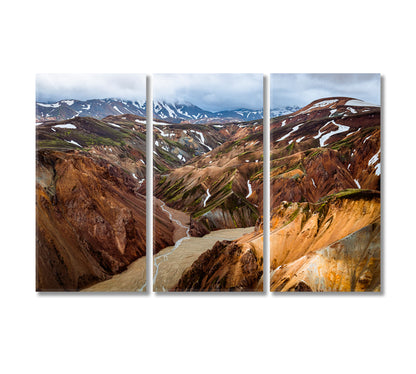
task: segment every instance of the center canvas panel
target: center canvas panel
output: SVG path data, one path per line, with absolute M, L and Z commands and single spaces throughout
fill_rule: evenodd
M 154 76 L 153 130 L 154 142 L 154 238 L 153 261 L 153 290 L 157 292 L 180 291 L 263 291 L 263 251 L 262 222 L 263 200 L 263 124 L 262 117 L 263 77 L 259 74 L 160 74 Z
M 146 155 L 146 111 L 145 102 L 146 90 L 145 75 L 135 74 L 41 74 L 37 76 L 36 131 L 36 287 L 38 291 L 144 291 L 146 278 L 146 199 L 145 195 Z

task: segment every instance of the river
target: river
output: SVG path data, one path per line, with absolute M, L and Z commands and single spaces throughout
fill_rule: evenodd
M 227 229 L 214 231 L 202 237 L 190 237 L 187 229 L 187 236 L 176 241 L 175 245 L 165 248 L 155 255 L 153 270 L 154 275 L 153 282 L 153 290 L 159 292 L 167 291 L 176 285 L 184 271 L 205 251 L 212 248 L 215 243 L 219 240 L 235 240 L 248 233 L 253 232 L 254 227 L 247 228 Z M 144 290 L 146 284 L 145 280 L 146 272 L 146 257 L 142 257 L 130 264 L 127 270 L 114 276 L 110 279 L 96 284 L 83 290 L 87 292 L 135 292 Z

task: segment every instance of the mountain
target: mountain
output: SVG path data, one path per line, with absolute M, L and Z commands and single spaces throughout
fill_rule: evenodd
M 295 111 L 271 119 L 271 145 L 270 177 L 271 203 L 270 254 L 271 287 L 273 291 L 380 291 L 380 107 L 353 98 L 333 97 L 316 100 Z M 87 287 L 121 272 L 145 253 L 145 117 L 131 114 L 108 115 L 101 119 L 80 116 L 62 121 L 49 121 L 37 126 L 37 289 L 72 290 Z M 166 248 L 158 262 L 168 261 L 168 255 L 190 236 L 201 237 L 210 232 L 222 229 L 249 228 L 254 231 L 236 240 L 220 240 L 212 248 L 199 253 L 195 260 L 181 275 L 173 291 L 258 291 L 262 289 L 263 271 L 263 120 L 239 121 L 210 124 L 174 123 L 158 118 L 154 122 L 154 254 Z M 163 283 L 164 274 L 161 269 L 157 283 Z
M 258 120 L 263 118 L 263 110 L 254 110 L 242 108 L 231 110 L 227 110 L 212 112 L 202 109 L 197 106 L 190 103 L 169 103 L 165 101 L 154 101 L 154 116 L 156 119 L 160 119 L 175 123 L 185 122 L 197 124 L 214 123 L 244 122 Z M 285 106 L 287 107 L 276 108 L 271 110 L 271 117 L 274 117 L 295 112 L 301 108 L 297 106 Z
M 36 290 L 41 291 L 76 291 L 121 272 L 134 260 L 145 255 L 146 241 L 145 225 L 146 205 L 145 196 L 138 192 L 141 184 L 121 167 L 110 163 L 105 159 L 80 151 L 39 150 L 37 156 L 36 213 L 36 231 L 37 260 Z
M 146 139 L 144 117 L 129 115 L 109 116 L 102 120 L 89 117 L 79 117 L 63 121 L 49 121 L 36 127 L 37 146 L 36 159 L 36 234 L 37 262 L 36 287 L 39 291 L 73 291 L 82 289 L 124 271 L 128 265 L 146 254 L 146 234 L 145 230 L 146 204 L 145 190 L 146 160 Z M 154 239 L 156 248 L 162 248 L 173 243 L 170 222 L 165 222 L 166 231 L 162 231 L 159 237 Z
M 292 113 L 279 116 L 271 120 L 271 189 L 270 266 L 272 291 L 319 292 L 380 291 L 380 107 L 353 98 L 332 97 L 317 100 Z M 254 233 L 231 242 L 219 242 L 209 251 L 202 254 L 182 276 L 174 290 L 194 291 L 202 289 L 209 291 L 227 290 L 242 291 L 262 289 L 262 250 L 263 246 L 262 201 L 261 196 L 263 185 L 262 162 L 257 168 L 253 163 L 258 156 L 250 145 L 255 141 L 262 142 L 262 138 L 254 133 L 243 139 L 232 139 L 203 156 L 196 157 L 194 163 L 177 170 L 159 183 L 163 185 L 171 178 L 171 187 L 182 197 L 176 201 L 173 194 L 167 203 L 191 211 L 191 229 L 197 234 L 229 225 L 242 226 L 251 224 L 245 213 L 252 203 L 258 217 Z M 192 204 L 187 198 L 197 190 Z M 191 176 L 198 178 L 193 186 Z M 227 186 L 218 190 L 217 184 Z M 200 200 L 195 200 L 205 190 Z M 207 206 L 201 206 L 201 201 L 205 201 Z M 216 165 L 206 164 L 214 160 Z M 162 189 L 155 188 L 162 195 Z
M 248 122 L 199 126 L 197 130 L 185 129 L 186 124 L 176 125 L 183 127 L 179 134 L 165 133 L 156 139 L 155 176 L 154 194 L 157 198 L 165 202 L 169 207 L 190 214 L 191 223 L 190 228 L 191 235 L 201 236 L 212 230 L 230 228 L 237 228 L 254 226 L 261 213 L 262 206 L 263 134 L 263 127 L 261 121 Z M 184 161 L 184 165 L 180 165 L 175 167 L 164 164 L 165 168 L 158 166 L 163 162 L 157 157 L 161 151 L 157 149 L 162 137 L 168 141 L 176 135 L 176 141 L 185 146 L 192 143 L 189 138 L 190 134 L 196 138 L 196 142 L 204 142 L 203 154 L 195 152 L 192 159 Z M 162 159 L 169 159 L 167 155 L 161 153 Z M 162 132 L 170 130 L 170 127 Z
M 174 247 L 168 247 L 155 257 L 158 265 L 154 268 L 156 291 L 176 290 L 181 291 L 255 290 L 262 273 L 263 254 L 261 244 L 258 250 L 245 254 L 251 242 L 263 241 L 259 229 L 252 233 L 262 214 L 263 134 L 262 119 L 252 121 L 209 124 L 191 124 L 187 123 L 171 124 L 157 122 L 154 128 L 154 238 L 163 235 L 166 230 L 165 223 L 179 224 L 184 232 Z M 233 233 L 242 229 L 249 234 L 244 236 L 246 244 L 240 255 L 232 249 L 223 253 L 223 249 L 237 237 Z M 222 244 L 216 243 L 213 248 L 204 246 L 211 236 L 220 238 Z M 170 269 L 182 269 L 183 274 L 175 273 L 175 283 L 168 279 Z M 202 264 L 198 258 L 198 254 L 205 255 Z M 195 262 L 187 263 L 190 256 L 194 256 Z M 225 279 L 224 274 L 232 274 Z M 199 248 L 204 250 L 198 253 Z M 191 236 L 195 237 L 188 241 Z
M 116 115 L 131 114 L 146 117 L 146 105 L 145 101 L 133 101 L 110 98 L 105 99 L 95 99 L 83 101 L 70 99 L 62 100 L 52 103 L 36 102 L 36 119 L 38 123 L 53 120 L 65 120 L 74 118 L 78 116 L 85 117 L 90 117 L 101 119 L 110 115 Z M 154 119 L 167 121 L 171 123 L 179 123 L 183 122 L 197 124 L 216 123 L 239 122 L 257 120 L 263 117 L 263 110 L 252 110 L 243 108 L 213 112 L 205 110 L 191 103 L 171 103 L 156 100 L 154 103 Z M 294 106 L 287 106 L 271 110 L 271 118 L 291 113 L 301 108 Z
M 254 128 L 260 129 L 262 127 L 256 122 L 252 124 L 248 123 L 211 124 L 190 124 L 186 123 L 176 124 L 171 124 L 155 121 L 153 130 L 154 134 L 154 162 L 156 170 L 163 171 L 179 167 L 196 157 L 201 156 L 230 140 L 230 137 L 239 136 L 246 136 Z
M 212 112 L 203 109 L 191 103 L 169 103 L 165 101 L 156 101 L 154 103 L 154 116 L 156 119 L 160 119 L 175 123 L 180 123 L 182 122 L 198 124 L 213 123 L 223 123 L 235 121 L 237 122 L 260 119 L 262 118 L 262 110 L 241 109 Z
M 278 107 L 270 110 L 270 118 L 278 117 L 280 116 L 289 114 L 297 111 L 302 108 L 298 107 L 300 106 L 286 106 L 282 107 Z
M 83 101 L 77 100 L 63 100 L 53 103 L 46 103 L 36 102 L 36 118 L 37 122 L 42 122 L 52 120 L 65 120 L 74 118 L 78 116 L 83 117 L 91 117 L 101 119 L 107 116 L 111 115 L 132 114 L 146 117 L 146 106 L 145 101 L 129 101 L 118 99 L 109 98 L 105 99 L 95 99 Z
M 276 291 L 380 291 L 380 177 L 381 173 L 380 124 L 380 106 L 345 97 L 332 97 L 316 100 L 294 113 L 276 118 L 271 123 L 271 271 L 271 290 Z
M 145 227 L 146 121 L 144 117 L 131 114 L 110 115 L 100 119 L 80 116 L 62 121 L 50 120 L 36 126 L 37 148 L 37 290 L 80 290 L 106 280 L 124 271 L 133 262 L 145 254 Z M 207 125 L 189 124 L 173 124 L 159 120 L 154 122 L 154 165 L 157 178 L 161 178 L 224 144 L 232 137 L 243 137 L 261 128 L 257 122 Z M 156 236 L 154 243 L 154 253 L 174 244 L 173 223 L 162 206 L 156 205 L 154 211 Z

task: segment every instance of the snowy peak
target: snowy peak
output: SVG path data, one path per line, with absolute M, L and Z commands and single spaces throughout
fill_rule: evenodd
M 294 115 L 301 114 L 307 114 L 311 113 L 315 111 L 322 111 L 329 110 L 333 116 L 337 111 L 342 111 L 346 109 L 351 113 L 355 114 L 358 113 L 357 110 L 365 109 L 370 110 L 376 108 L 380 108 L 380 106 L 375 104 L 367 103 L 362 100 L 357 99 L 348 97 L 332 97 L 330 98 L 322 98 L 314 101 L 309 104 L 303 108 L 295 112 Z M 351 109 L 351 107 L 356 107 L 355 109 Z M 359 107 L 359 109 L 356 108 Z
M 229 110 L 217 112 L 215 113 L 218 117 L 223 118 L 236 118 L 237 120 L 244 121 L 248 121 L 260 119 L 263 117 L 263 111 L 261 110 L 253 110 L 242 108 L 234 110 Z
M 256 110 L 244 108 L 232 109 L 212 112 L 201 108 L 191 103 L 171 103 L 161 100 L 156 100 L 154 103 L 154 113 L 155 119 L 159 119 L 175 123 L 191 123 L 198 124 L 217 123 L 238 122 L 242 122 L 258 120 L 263 118 L 263 110 L 261 109 Z M 275 117 L 295 112 L 301 108 L 297 106 L 287 106 L 276 108 L 271 110 L 271 117 Z
M 190 103 L 169 103 L 165 101 L 156 100 L 154 103 L 154 114 L 155 118 L 156 118 L 176 123 L 185 122 L 194 122 L 203 119 L 207 119 L 212 117 L 212 113 L 204 110 Z
M 161 100 L 156 100 L 154 103 L 154 114 L 155 118 L 175 123 L 192 123 L 196 124 L 217 123 L 249 121 L 252 120 L 261 119 L 263 116 L 262 110 L 238 109 L 213 112 L 203 109 L 189 102 L 181 103 L 177 102 L 175 103 L 171 103 Z
M 271 118 L 278 117 L 284 115 L 290 114 L 299 110 L 301 108 L 297 106 L 284 106 L 282 107 L 277 107 L 271 110 L 270 115 Z
M 112 115 L 118 115 L 131 114 L 146 117 L 146 104 L 144 100 L 140 101 L 132 101 L 115 98 L 108 98 L 104 99 L 94 99 L 83 101 L 71 99 L 62 100 L 52 103 L 36 102 L 36 114 L 37 122 L 43 122 L 53 120 L 65 120 L 77 117 L 93 117 L 99 119 Z M 199 124 L 214 123 L 237 122 L 249 121 L 263 118 L 262 110 L 252 110 L 244 108 L 214 112 L 203 109 L 189 102 L 179 103 L 180 102 L 172 103 L 161 100 L 155 100 L 153 106 L 154 118 L 173 123 L 190 123 Z
M 105 99 L 93 99 L 84 101 L 69 99 L 61 100 L 54 103 L 48 103 L 36 102 L 36 118 L 38 122 L 42 122 L 50 120 L 65 120 L 77 117 L 92 117 L 100 119 L 110 115 L 132 114 L 142 116 L 146 116 L 146 108 L 145 101 L 132 101 L 113 98 L 109 98 Z
M 329 113 L 330 118 L 340 115 L 346 115 L 357 114 L 363 111 L 368 112 L 381 107 L 375 104 L 364 102 L 363 100 L 347 97 L 330 97 L 328 98 L 323 98 L 312 101 L 311 103 L 303 107 L 293 106 L 279 107 L 271 110 L 271 118 L 289 115 L 294 116 L 302 114 L 307 116 L 312 115 L 316 112 L 322 112 L 321 114 Z

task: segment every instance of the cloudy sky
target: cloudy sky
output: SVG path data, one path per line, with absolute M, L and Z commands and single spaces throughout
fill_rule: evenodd
M 270 78 L 271 96 L 271 108 L 289 105 L 293 105 L 304 106 L 317 99 L 326 97 L 337 96 L 345 96 L 360 99 L 373 104 L 380 104 L 380 74 L 271 74 Z
M 144 100 L 146 97 L 146 76 L 143 74 L 38 74 L 36 78 L 36 100 L 42 102 L 54 102 L 64 99 L 74 99 L 81 100 L 111 98 L 118 98 L 128 100 Z
M 242 108 L 255 109 L 262 109 L 263 103 L 263 74 L 155 74 L 153 78 L 153 95 L 155 100 L 164 100 L 170 102 L 190 102 L 206 110 L 213 111 Z

